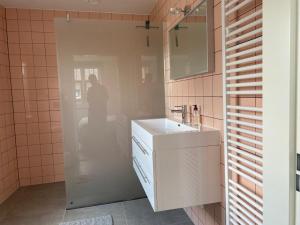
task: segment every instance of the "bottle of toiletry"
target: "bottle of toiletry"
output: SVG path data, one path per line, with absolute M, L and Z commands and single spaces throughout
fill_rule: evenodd
M 201 129 L 202 123 L 202 119 L 201 110 L 201 106 L 199 106 L 198 109 L 198 115 L 199 113 L 198 118 L 199 129 Z
M 199 110 L 197 105 L 193 105 L 193 117 L 192 115 L 194 124 L 197 128 L 200 128 L 200 115 Z

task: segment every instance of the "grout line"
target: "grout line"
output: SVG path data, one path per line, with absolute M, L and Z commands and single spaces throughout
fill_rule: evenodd
M 8 67 L 9 77 L 11 88 L 10 92 L 11 94 L 11 103 L 13 120 L 14 134 L 14 141 L 16 162 L 17 168 L 18 186 L 16 189 L 17 191 L 20 187 L 20 182 L 19 169 L 18 154 L 17 156 L 18 151 L 17 150 L 16 131 L 15 114 L 14 106 L 13 93 L 12 83 L 11 68 L 11 62 L 9 50 L 8 34 L 8 29 L 7 31 L 8 26 L 7 21 L 7 12 L 5 8 L 4 9 L 4 17 L 5 23 L 6 41 L 7 49 Z
M 124 201 L 122 202 L 123 208 L 123 212 L 125 220 L 125 225 L 128 225 L 127 217 L 126 214 Z M 114 225 L 114 224 L 113 223 L 113 225 Z
M 62 217 L 63 217 L 61 222 L 64 222 L 66 214 L 66 209 L 64 209 L 64 212 Z

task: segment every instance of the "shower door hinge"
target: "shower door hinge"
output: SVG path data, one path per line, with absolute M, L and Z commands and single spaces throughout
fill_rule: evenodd
M 298 152 L 297 157 L 297 165 L 296 180 L 296 189 L 299 193 L 300 191 L 300 155 Z

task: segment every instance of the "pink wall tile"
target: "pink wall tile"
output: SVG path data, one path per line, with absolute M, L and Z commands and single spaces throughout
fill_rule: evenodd
M 20 43 L 32 43 L 32 33 L 29 31 L 25 31 L 23 32 L 19 32 Z
M 31 156 L 29 159 L 29 166 L 32 167 L 38 167 L 42 165 L 41 156 L 37 155 L 35 156 Z
M 43 28 L 44 32 L 55 32 L 54 28 L 54 24 L 53 21 L 43 21 Z
M 206 76 L 208 77 L 204 77 L 203 80 L 203 90 L 204 90 L 203 92 L 204 96 L 212 96 L 213 90 L 213 85 L 212 76 Z
M 211 97 L 204 97 L 203 100 L 203 115 L 209 117 L 213 117 L 213 98 Z
M 33 54 L 36 56 L 44 56 L 46 51 L 45 46 L 45 44 L 33 44 L 32 48 L 33 50 Z
M 43 175 L 43 181 L 42 181 L 44 184 L 49 183 L 54 183 L 55 181 L 54 177 L 52 174 L 51 176 Z
M 54 169 L 53 165 L 45 165 L 43 166 L 42 167 L 42 173 L 43 177 L 46 176 L 53 176 L 54 174 Z
M 31 25 L 30 20 L 18 20 L 18 23 L 19 31 L 23 31 L 26 32 L 24 31 L 28 32 L 31 31 Z
M 215 55 L 215 74 L 221 74 L 222 72 L 222 52 L 220 51 L 218 52 L 216 52 Z
M 15 9 L 6 9 L 6 19 L 17 19 L 17 10 Z
M 31 179 L 39 177 L 42 177 L 42 167 L 40 166 L 34 166 L 36 167 L 31 167 L 29 168 L 30 172 L 30 175 Z M 35 182 L 34 184 L 36 184 Z
M 42 100 L 37 102 L 38 107 L 38 111 L 49 111 L 49 102 L 45 100 Z M 43 122 L 41 121 L 39 120 L 39 122 Z
M 46 55 L 56 55 L 56 45 L 52 43 L 53 44 L 50 43 L 46 43 L 48 44 L 45 44 Z
M 214 28 L 216 29 L 222 26 L 221 21 L 221 4 L 217 4 L 216 6 L 215 4 L 214 11 Z
M 18 19 L 26 19 L 24 20 L 30 19 L 30 10 L 26 9 L 17 9 L 17 13 Z
M 54 12 L 54 10 L 43 10 L 42 15 L 43 20 L 53 20 L 55 15 Z
M 41 154 L 44 155 L 52 155 L 53 153 L 52 144 L 41 144 Z
M 196 78 L 195 82 L 195 86 L 194 89 L 195 87 L 195 92 L 196 96 L 204 96 L 203 80 L 203 78 L 199 77 L 200 78 Z
M 39 156 L 41 152 L 41 150 L 40 146 L 38 142 L 40 141 L 37 141 L 37 143 L 32 145 L 29 145 L 28 148 L 28 153 L 29 157 L 34 156 Z
M 16 20 L 7 20 L 7 31 L 18 31 L 18 21 Z
M 214 75 L 213 78 L 213 96 L 222 96 L 223 94 L 223 82 L 222 75 Z
M 19 157 L 18 160 L 18 167 L 21 168 L 28 168 L 29 166 L 29 158 L 27 157 Z
M 43 15 L 41 10 L 32 10 L 34 9 L 30 10 L 30 19 L 33 21 L 38 20 L 42 20 L 42 15 Z
M 20 43 L 20 51 L 21 55 L 32 55 L 33 53 L 33 47 L 31 43 L 27 44 L 29 43 Z
M 51 131 L 51 123 L 49 122 L 39 122 L 39 133 L 50 133 Z
M 40 32 L 32 32 L 32 43 L 38 43 L 36 44 L 41 43 L 45 43 L 44 33 Z
M 20 168 L 19 170 L 20 184 L 21 186 L 22 184 L 21 179 L 25 179 L 28 178 L 26 179 L 30 178 L 30 172 L 29 167 L 25 168 Z M 25 183 L 24 180 L 23 182 Z
M 213 97 L 213 117 L 217 119 L 223 119 L 223 98 L 221 97 Z
M 42 155 L 42 165 L 53 165 L 54 163 L 53 155 L 51 154 L 47 154 L 49 155 Z
M 49 98 L 49 90 L 47 89 L 37 89 L 37 100 L 48 100 Z
M 214 48 L 215 46 L 215 52 L 223 50 L 222 49 L 222 28 L 220 27 L 216 29 L 214 35 L 215 33 L 214 37 L 215 45 Z
M 33 57 L 34 59 L 34 66 L 41 67 L 46 66 L 46 57 L 42 55 L 37 55 Z
M 31 31 L 36 32 L 44 32 L 44 30 L 43 21 L 39 21 L 38 20 L 34 21 L 31 21 Z

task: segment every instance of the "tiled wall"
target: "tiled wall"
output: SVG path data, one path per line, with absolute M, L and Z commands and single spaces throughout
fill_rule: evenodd
M 12 85 L 16 138 L 20 185 L 22 186 L 53 182 L 64 180 L 64 169 L 62 137 L 59 96 L 54 26 L 54 17 L 66 17 L 68 12 L 48 10 L 44 11 L 40 10 L 6 9 L 7 17 L 8 42 Z M 71 19 L 74 18 L 118 20 L 146 20 L 149 16 L 102 13 L 70 12 Z
M 55 43 L 53 23 L 51 22 L 52 14 L 40 11 L 19 10 L 13 9 L 7 9 L 7 27 L 11 77 L 14 109 L 17 152 L 20 184 L 21 186 L 33 184 L 38 184 L 63 180 L 63 160 L 62 137 L 60 122 L 58 86 L 57 78 L 55 48 Z
M 156 5 L 151 14 L 151 19 L 164 22 L 164 49 L 165 69 L 166 113 L 171 119 L 174 115 L 170 114 L 170 109 L 177 105 L 189 105 L 196 104 L 201 107 L 201 113 L 203 124 L 220 130 L 223 137 L 223 102 L 222 97 L 223 93 L 222 86 L 222 41 L 221 4 L 221 0 L 210 0 L 214 2 L 214 31 L 215 69 L 213 73 L 175 81 L 170 79 L 169 55 L 168 48 L 168 30 L 180 20 L 183 16 L 174 16 L 169 14 L 169 9 L 176 6 L 182 8 L 187 4 L 191 4 L 194 8 L 201 0 L 158 0 Z M 224 142 L 222 137 L 221 154 L 221 160 L 220 169 L 222 178 L 220 190 L 224 199 L 220 204 L 216 204 L 194 207 L 185 210 L 193 221 L 195 225 L 225 225 L 225 207 L 224 166 Z M 247 96 L 242 98 L 233 98 L 229 101 L 238 101 L 241 106 L 257 107 L 261 105 L 261 98 L 252 97 Z M 242 17 L 252 10 L 261 7 L 262 1 L 256 0 L 238 13 L 235 17 Z M 248 187 L 259 193 L 261 190 L 256 187 Z M 238 181 L 245 184 L 245 179 L 238 178 Z
M 186 79 L 183 79 L 175 81 L 170 79 L 168 44 L 168 30 L 182 17 L 178 16 L 173 16 L 168 14 L 169 8 L 176 6 L 183 7 L 186 3 L 194 6 L 201 1 L 187 1 L 183 0 L 179 1 L 175 0 L 159 0 L 153 10 L 151 17 L 154 20 L 159 20 L 164 22 L 164 46 L 165 68 L 166 113 L 171 119 L 174 115 L 170 114 L 170 109 L 177 105 L 191 105 L 196 104 L 200 106 L 202 119 L 204 125 L 223 130 L 223 100 L 222 96 L 223 92 L 222 87 L 222 65 L 221 60 L 222 56 L 221 41 L 221 0 L 214 0 L 214 20 L 215 54 L 215 72 L 211 74 L 207 74 Z M 220 204 L 216 204 L 194 207 L 186 209 L 187 213 L 193 221 L 195 225 L 221 225 L 225 224 L 225 204 L 224 201 Z M 224 173 L 223 152 L 223 141 L 222 144 L 221 159 L 220 169 L 222 176 L 222 183 L 220 187 L 220 192 L 224 195 L 225 190 L 223 177 Z
M 10 76 L 9 69 L 9 63 L 7 43 L 6 21 L 5 18 L 5 9 L 0 6 L 0 204 L 6 199 L 18 188 L 19 184 L 18 179 L 17 160 L 16 155 L 15 134 L 14 130 L 13 107 L 12 97 Z

